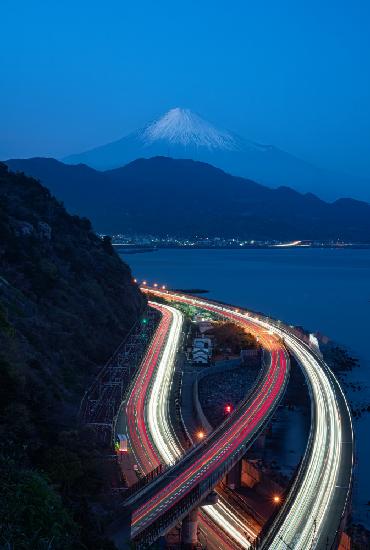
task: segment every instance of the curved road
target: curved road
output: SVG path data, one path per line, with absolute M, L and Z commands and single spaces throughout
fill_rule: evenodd
M 148 473 L 161 463 L 168 465 L 174 464 L 185 452 L 181 445 L 171 424 L 169 408 L 170 398 L 170 393 L 183 320 L 182 314 L 176 309 L 168 306 L 150 303 L 150 305 L 160 311 L 162 316 L 159 326 L 130 391 L 125 410 L 126 430 L 130 444 L 130 449 L 144 474 Z M 256 533 L 249 528 L 237 512 L 228 506 L 226 500 L 222 499 L 216 504 L 203 508 L 199 519 L 200 527 L 208 543 L 212 542 L 212 547 L 216 548 L 234 550 L 241 547 L 250 548 L 250 541 L 255 539 Z
M 319 355 L 312 349 L 289 327 L 265 317 L 206 300 L 174 293 L 151 290 L 152 293 L 168 299 L 190 304 L 228 316 L 243 324 L 247 323 L 265 329 L 266 333 L 276 335 L 281 338 L 298 361 L 305 375 L 311 397 L 312 409 L 312 421 L 310 437 L 305 455 L 296 480 L 280 513 L 266 537 L 262 547 L 277 549 L 293 548 L 299 550 L 314 548 L 325 549 L 333 548 L 336 543 L 341 521 L 350 495 L 352 478 L 353 458 L 353 434 L 350 411 L 344 395 L 336 378 Z
M 129 411 L 131 415 L 131 404 L 135 401 L 136 412 L 136 419 L 140 416 L 146 418 L 146 423 L 137 424 L 136 430 L 141 432 L 135 439 L 141 441 L 148 441 L 148 436 L 143 431 L 147 427 L 154 446 L 158 455 L 158 461 L 168 465 L 174 464 L 185 452 L 177 438 L 171 422 L 169 407 L 170 399 L 170 394 L 182 322 L 182 315 L 177 309 L 151 302 L 150 305 L 160 310 L 162 314 L 161 324 L 168 328 L 168 337 L 162 355 L 152 376 L 149 396 L 144 410 L 140 398 L 135 399 L 135 394 L 141 392 L 142 385 L 138 383 L 134 385 L 129 400 Z M 217 504 L 202 507 L 199 519 L 200 528 L 209 544 L 216 548 L 251 548 L 251 541 L 255 540 L 257 534 L 246 522 L 237 510 L 233 509 L 224 497 L 219 495 Z M 142 369 L 144 376 L 140 379 L 143 381 L 147 372 L 145 360 Z M 168 316 L 170 312 L 172 319 L 172 329 L 168 325 Z M 155 467 L 156 463 L 152 461 L 150 464 L 151 468 Z M 143 471 L 148 471 L 143 465 L 141 460 Z M 130 434 L 131 445 L 133 439 Z
M 269 349 L 271 359 L 269 368 L 265 371 L 258 384 L 253 395 L 244 400 L 227 420 L 201 444 L 188 454 L 163 476 L 131 498 L 130 503 L 134 508 L 132 520 L 132 536 L 136 538 L 154 524 L 162 533 L 173 525 L 210 492 L 214 486 L 241 457 L 263 428 L 279 403 L 284 392 L 289 373 L 287 357 L 280 341 L 275 337 L 261 331 L 259 327 L 244 320 L 245 326 L 257 332 L 265 348 Z M 148 373 L 154 368 L 160 352 L 160 345 L 156 345 L 156 337 L 150 347 L 145 363 Z M 128 421 L 131 425 L 136 424 L 141 429 L 141 421 L 128 403 L 127 414 L 132 417 Z M 143 448 L 143 453 L 149 464 L 155 465 L 151 442 L 149 442 L 149 452 Z M 144 376 L 136 381 L 141 385 L 141 394 L 146 393 L 148 386 Z M 153 416 L 149 414 L 148 424 L 153 423 Z M 133 445 L 138 449 L 142 442 L 138 441 Z M 150 429 L 156 430 L 155 423 Z M 174 515 L 173 510 L 180 513 Z

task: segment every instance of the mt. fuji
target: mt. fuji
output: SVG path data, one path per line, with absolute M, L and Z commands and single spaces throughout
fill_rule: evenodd
M 159 156 L 197 160 L 211 164 L 235 175 L 249 178 L 271 187 L 290 186 L 301 192 L 313 192 L 325 199 L 331 200 L 347 194 L 353 187 L 353 179 L 318 168 L 271 145 L 263 145 L 243 138 L 229 131 L 218 128 L 188 109 L 175 108 L 170 110 L 157 120 L 134 132 L 114 142 L 62 159 L 69 164 L 78 164 L 82 163 L 99 170 L 107 170 L 122 166 L 138 158 L 147 158 Z
M 163 117 L 147 126 L 141 134 L 141 138 L 146 145 L 151 145 L 161 140 L 165 141 L 169 144 L 187 147 L 204 147 L 209 149 L 232 150 L 236 150 L 238 145 L 234 137 L 228 132 L 220 130 L 188 109 L 174 108 L 167 112 Z

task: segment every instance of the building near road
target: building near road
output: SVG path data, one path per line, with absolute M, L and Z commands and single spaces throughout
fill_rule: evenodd
M 212 354 L 212 341 L 210 337 L 204 336 L 194 338 L 193 342 L 192 351 L 192 361 L 195 363 L 209 365 Z

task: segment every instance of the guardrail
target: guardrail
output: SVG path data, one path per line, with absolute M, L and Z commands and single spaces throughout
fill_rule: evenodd
M 214 488 L 219 482 L 236 464 L 255 441 L 270 421 L 280 403 L 285 391 L 286 386 L 288 379 L 288 375 L 273 406 L 263 420 L 234 453 L 227 458 L 219 467 L 182 498 L 169 510 L 165 512 L 149 526 L 140 531 L 132 540 L 138 549 L 144 548 L 151 544 L 160 536 L 171 528 L 194 508 L 201 503 L 204 499 Z M 184 461 L 188 461 L 193 455 L 198 454 L 217 437 L 220 432 L 230 421 L 230 419 L 226 419 L 223 424 L 208 437 L 206 441 L 185 454 L 175 465 L 169 468 L 160 476 L 142 490 L 137 492 L 134 497 L 128 500 L 126 505 L 135 509 L 140 506 L 139 502 L 147 500 L 148 496 L 148 490 L 154 492 L 157 485 L 164 482 L 167 477 L 176 477 L 176 470 Z M 247 407 L 253 397 L 253 390 L 248 395 L 235 411 L 242 410 Z M 257 387 L 263 375 L 261 371 L 259 380 L 255 382 Z M 287 358 L 287 369 L 289 372 L 288 360 Z
M 204 499 L 244 455 L 247 450 L 254 442 L 262 431 L 270 421 L 278 405 L 278 403 L 265 420 L 251 437 L 247 443 L 244 443 L 229 457 L 209 476 L 205 480 L 201 482 L 179 501 L 177 502 L 175 506 L 163 514 L 149 526 L 136 535 L 133 540 L 135 547 L 139 550 L 147 547 L 154 542 L 157 538 L 170 529 L 178 522 L 182 520 L 190 511 L 200 504 Z

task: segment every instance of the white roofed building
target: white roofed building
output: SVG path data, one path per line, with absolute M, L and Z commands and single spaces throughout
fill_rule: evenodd
M 209 364 L 212 353 L 212 342 L 211 338 L 204 336 L 200 337 L 194 338 L 193 342 L 192 355 L 192 359 L 194 363 Z

